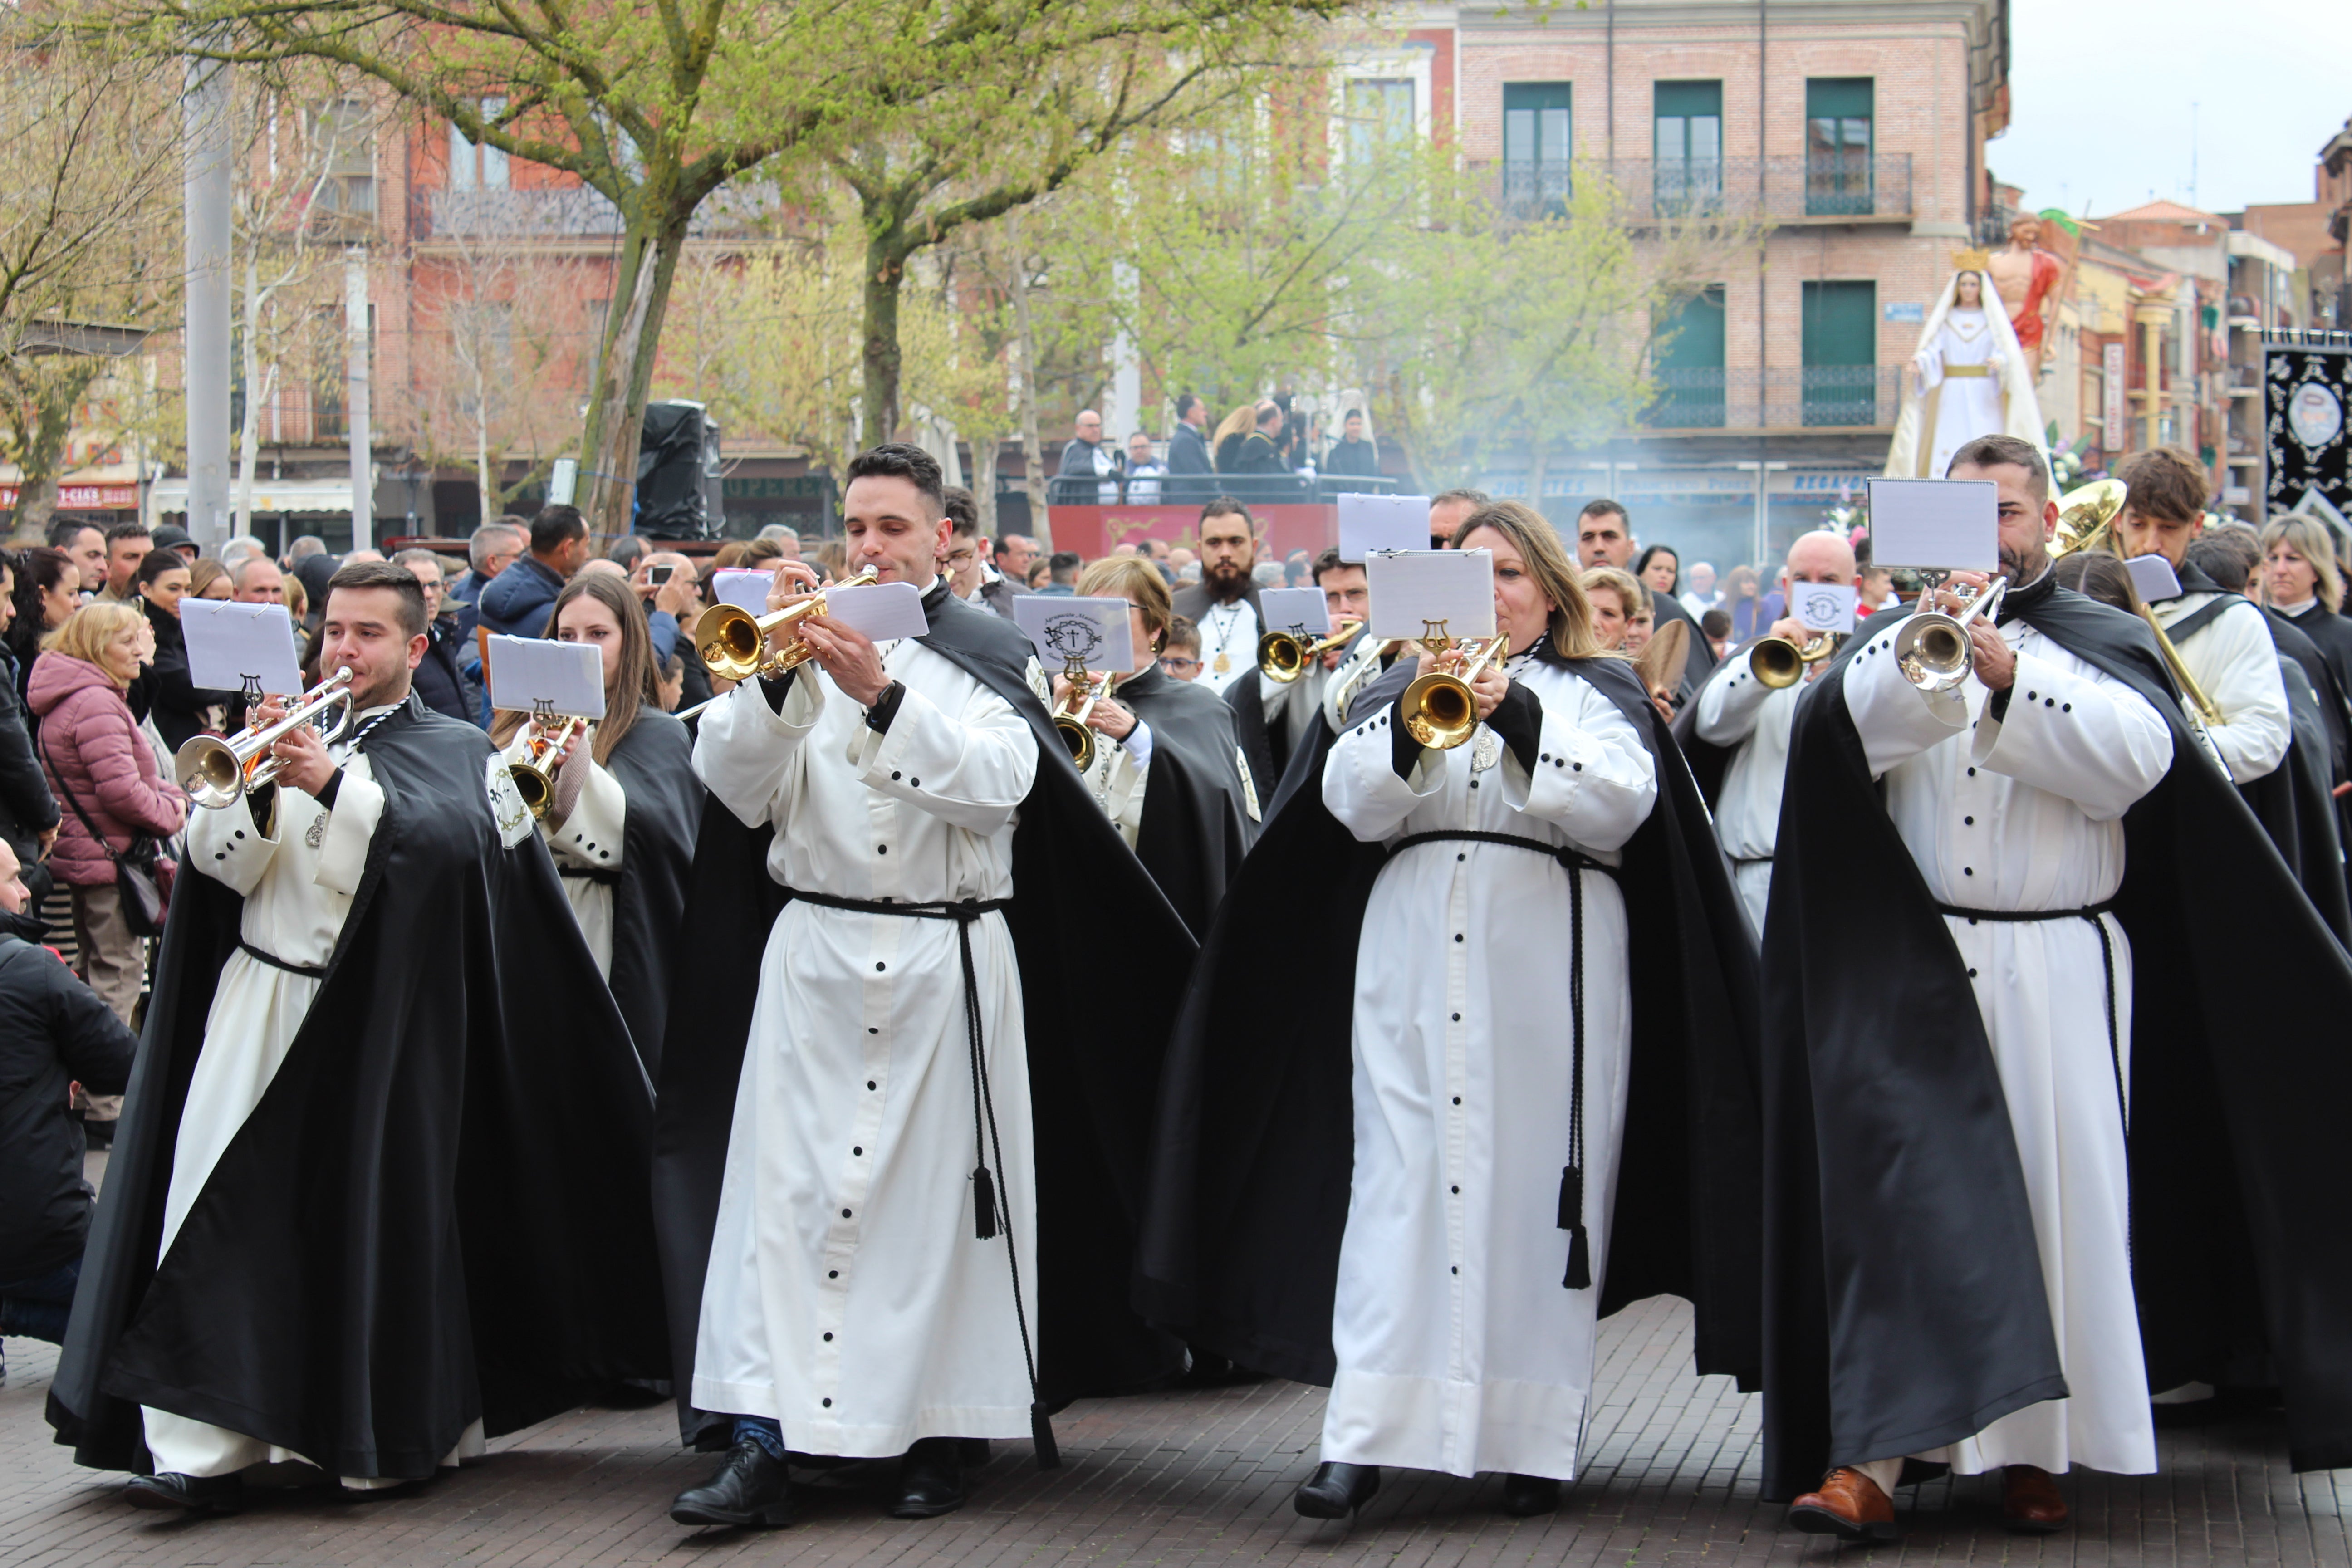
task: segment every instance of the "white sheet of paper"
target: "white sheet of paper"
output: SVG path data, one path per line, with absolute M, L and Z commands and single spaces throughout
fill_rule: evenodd
M 1990 480 L 1918 479 L 1871 479 L 1868 484 L 1873 564 L 1884 568 L 1993 573 L 1999 569 L 1997 487 Z
M 769 571 L 736 569 L 725 569 L 714 574 L 712 586 L 716 602 L 733 605 L 750 611 L 756 616 L 768 613 L 767 597 L 773 585 L 773 573 Z
M 1490 551 L 1433 551 L 1423 550 L 1372 555 L 1366 563 L 1370 607 L 1370 636 L 1380 641 L 1423 637 L 1426 622 L 1444 621 L 1444 633 L 1457 639 L 1487 638 L 1495 634 L 1493 558 Z
M 1426 551 L 1430 536 L 1427 497 L 1343 493 L 1338 497 L 1339 548 L 1341 561 L 1352 563 L 1366 561 L 1373 553 L 1394 551 Z
M 1086 668 L 1095 672 L 1130 673 L 1137 668 L 1129 617 L 1129 605 L 1126 599 L 1032 595 L 1013 598 L 1016 624 L 1039 648 L 1039 660 L 1049 677 L 1058 673 L 1074 658 L 1082 658 Z
M 1793 584 L 1789 592 L 1792 615 L 1814 633 L 1851 634 L 1855 626 L 1858 591 L 1853 584 L 1819 584 L 1801 583 Z
M 257 679 L 265 695 L 295 696 L 303 690 L 289 612 L 283 604 L 243 604 L 184 596 L 180 605 L 182 629 L 188 655 L 190 679 L 197 689 L 240 691 L 248 675 Z
M 2142 602 L 2152 604 L 2178 596 L 2181 591 L 2178 576 L 2168 562 L 2162 555 L 2150 554 L 2132 558 L 2124 564 Z
M 922 591 L 911 583 L 895 582 L 835 588 L 826 591 L 826 618 L 845 625 L 877 642 L 925 635 L 929 628 L 927 616 L 922 606 Z
M 493 708 L 529 713 L 543 701 L 554 713 L 569 717 L 599 718 L 605 712 L 600 650 L 590 644 L 492 635 L 488 643 L 488 669 Z
M 1327 599 L 1320 588 L 1261 589 L 1260 599 L 1265 631 L 1301 632 L 1319 639 L 1331 629 Z

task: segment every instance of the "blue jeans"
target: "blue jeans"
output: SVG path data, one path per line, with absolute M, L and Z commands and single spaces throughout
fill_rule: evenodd
M 0 1335 L 34 1338 L 59 1344 L 63 1343 L 79 1276 L 79 1258 L 50 1273 L 22 1281 L 0 1283 Z
M 738 1415 L 735 1419 L 732 1436 L 734 1442 L 739 1444 L 747 1439 L 756 1441 L 772 1458 L 782 1460 L 787 1456 L 779 1421 L 771 1418 Z

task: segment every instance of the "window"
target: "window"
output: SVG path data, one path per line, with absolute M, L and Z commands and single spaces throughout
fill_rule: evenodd
M 1349 125 L 1349 153 L 1351 158 L 1374 160 L 1409 142 L 1415 132 L 1414 86 L 1411 79 L 1351 79 L 1347 82 L 1346 110 Z
M 326 101 L 310 110 L 309 129 L 320 175 L 317 201 L 321 210 L 355 215 L 373 215 L 376 205 L 373 176 L 373 129 L 367 104 L 356 99 Z
M 1802 424 L 1809 426 L 1869 426 L 1876 424 L 1875 283 L 1865 281 L 1806 281 L 1802 283 Z
M 1571 86 L 1566 83 L 1506 84 L 1503 89 L 1505 202 L 1512 210 L 1557 212 L 1570 194 L 1570 163 L 1572 149 Z
M 1726 424 L 1725 322 L 1725 289 L 1717 284 L 1706 288 L 1675 310 L 1661 316 L 1654 324 L 1654 363 L 1652 378 L 1659 395 L 1644 419 L 1650 425 L 1670 428 L 1721 427 Z
M 1661 213 L 1679 213 L 1711 206 L 1720 195 L 1722 184 L 1721 81 L 1658 81 L 1654 84 L 1654 197 Z
M 1806 209 L 1809 216 L 1869 215 L 1873 210 L 1873 130 L 1874 81 L 1866 78 L 1815 78 L 1807 80 L 1807 135 Z
M 505 189 L 509 184 L 508 153 L 495 147 L 473 143 L 454 122 L 449 128 L 449 186 L 453 189 Z M 494 118 L 505 110 L 505 98 L 484 98 L 479 108 L 484 117 Z

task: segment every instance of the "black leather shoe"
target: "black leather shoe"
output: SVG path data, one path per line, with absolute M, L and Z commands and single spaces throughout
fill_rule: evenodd
M 1298 1487 L 1294 1497 L 1295 1510 L 1302 1516 L 1318 1519 L 1347 1519 L 1376 1495 L 1381 1480 L 1379 1467 L 1325 1461 L 1319 1464 L 1312 1477 Z
M 678 1523 L 695 1526 L 740 1527 L 774 1527 L 790 1523 L 791 1496 L 787 1465 L 748 1436 L 735 1444 L 709 1482 L 681 1492 L 674 1500 L 669 1516 Z
M 175 1472 L 134 1477 L 123 1487 L 124 1500 L 139 1508 L 162 1510 L 180 1510 L 196 1514 L 231 1514 L 241 1510 L 245 1500 L 241 1474 L 200 1479 Z
M 919 1439 L 903 1458 L 898 1486 L 885 1511 L 889 1517 L 905 1520 L 928 1519 L 960 1510 L 966 1500 L 960 1454 L 962 1439 L 949 1437 Z
M 1500 1511 L 1507 1516 L 1518 1518 L 1534 1517 L 1556 1511 L 1559 1505 L 1561 1484 L 1557 1479 L 1512 1473 L 1506 1476 Z

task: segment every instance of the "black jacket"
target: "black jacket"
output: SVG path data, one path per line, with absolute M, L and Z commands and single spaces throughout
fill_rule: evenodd
M 20 1282 L 49 1273 L 81 1257 L 94 1197 L 83 1176 L 84 1140 L 79 1124 L 68 1116 L 68 1084 L 79 1079 L 92 1094 L 120 1094 L 126 1085 L 137 1041 L 113 1012 L 52 952 L 37 944 L 43 928 L 36 919 L 0 911 L 0 1284 Z
M 1372 441 L 1343 439 L 1333 444 L 1326 457 L 1322 471 L 1328 474 L 1375 478 L 1381 472 L 1378 448 Z
M 177 616 L 142 598 L 139 603 L 152 628 L 156 645 L 154 660 L 134 682 L 130 701 L 135 712 L 143 710 L 140 696 L 143 688 L 145 715 L 152 717 L 166 745 L 175 750 L 206 728 L 205 708 L 214 705 L 226 706 L 238 693 L 193 687 L 184 631 Z
M 460 655 L 466 651 L 456 615 L 442 615 L 428 628 L 428 648 L 413 675 L 413 685 L 420 698 L 429 709 L 470 723 L 475 721 L 479 693 L 460 669 Z
M 1288 475 L 1291 471 L 1276 443 L 1262 433 L 1253 431 L 1244 437 L 1230 465 L 1223 470 L 1230 475 Z
M 17 671 L 9 650 L 0 647 L 0 838 L 7 841 L 26 868 L 32 868 L 37 859 L 38 836 L 59 824 L 59 806 L 50 792 L 45 773 L 33 748 L 29 715 L 21 703 Z

